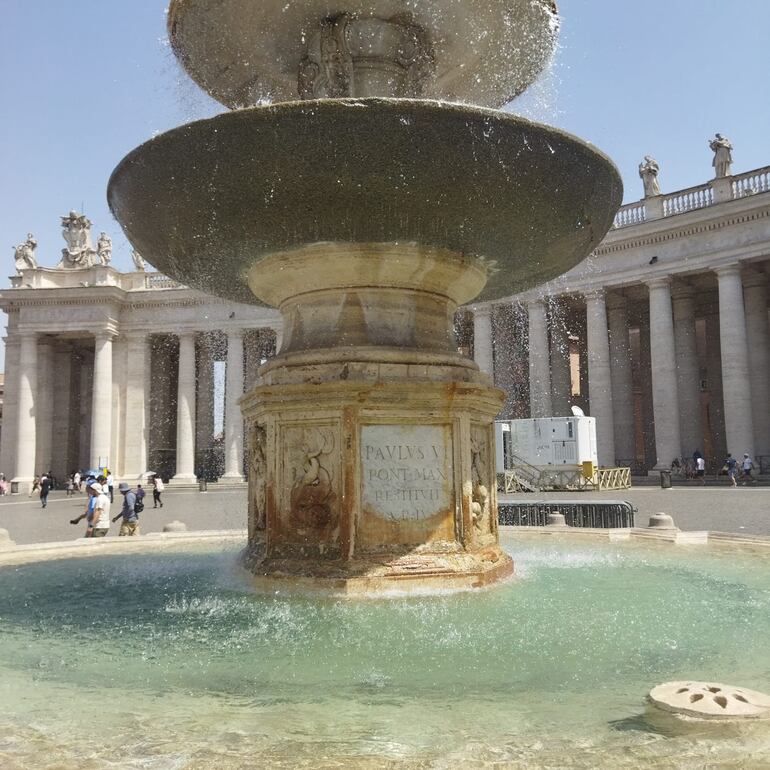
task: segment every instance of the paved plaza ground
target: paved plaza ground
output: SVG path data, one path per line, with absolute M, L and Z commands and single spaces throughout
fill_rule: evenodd
M 589 500 L 629 500 L 638 510 L 636 520 L 637 526 L 645 526 L 650 514 L 660 511 L 671 513 L 680 528 L 688 530 L 710 530 L 753 534 L 770 535 L 770 488 L 675 488 L 667 490 L 651 487 L 638 487 L 630 490 L 595 493 L 551 493 L 510 495 L 500 496 L 504 500 L 574 499 Z M 164 508 L 154 510 L 150 501 L 141 517 L 142 532 L 160 532 L 164 524 L 178 519 L 187 524 L 189 530 L 224 529 L 243 529 L 246 525 L 246 489 L 231 489 L 202 492 L 188 490 L 167 490 L 164 494 Z M 69 521 L 81 512 L 85 504 L 85 496 L 67 497 L 65 492 L 51 493 L 48 508 L 42 510 L 38 499 L 15 496 L 0 497 L 0 527 L 8 530 L 12 539 L 21 544 L 48 541 L 66 541 L 82 536 L 85 525 L 72 526 Z M 117 513 L 121 503 L 117 492 L 112 515 Z M 119 524 L 113 524 L 109 535 L 117 535 Z

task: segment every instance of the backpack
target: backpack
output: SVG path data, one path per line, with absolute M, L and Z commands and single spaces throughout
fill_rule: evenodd
M 141 498 L 136 498 L 133 509 L 135 514 L 140 514 L 144 509 L 144 504 Z

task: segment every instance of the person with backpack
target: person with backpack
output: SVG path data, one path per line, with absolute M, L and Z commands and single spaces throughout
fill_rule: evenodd
M 119 533 L 119 536 L 134 536 L 140 534 L 139 519 L 139 514 L 143 509 L 143 503 L 137 500 L 136 494 L 131 489 L 127 483 L 121 482 L 119 486 L 119 491 L 123 496 L 123 505 L 119 514 L 112 519 L 113 523 L 122 517 L 122 521 Z

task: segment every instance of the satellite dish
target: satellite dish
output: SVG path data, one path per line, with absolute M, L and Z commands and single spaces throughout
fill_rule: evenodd
M 584 412 L 580 407 L 572 405 L 571 409 L 572 413 L 575 417 L 583 417 L 585 416 Z

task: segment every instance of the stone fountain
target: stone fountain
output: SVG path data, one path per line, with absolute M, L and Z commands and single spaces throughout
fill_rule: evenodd
M 514 565 L 498 544 L 493 423 L 504 396 L 472 361 L 458 354 L 452 323 L 458 305 L 500 298 L 553 278 L 582 260 L 606 233 L 623 194 L 618 173 L 607 157 L 569 134 L 495 110 L 523 91 L 549 61 L 558 28 L 555 4 L 548 0 L 342 0 L 171 0 L 168 29 L 174 51 L 195 82 L 234 111 L 162 134 L 130 153 L 114 171 L 108 190 L 109 204 L 134 247 L 166 274 L 211 294 L 279 308 L 284 323 L 280 354 L 260 369 L 257 385 L 241 399 L 249 447 L 249 543 L 244 559 L 259 586 L 355 594 L 421 589 L 462 589 L 487 585 L 511 575 Z

